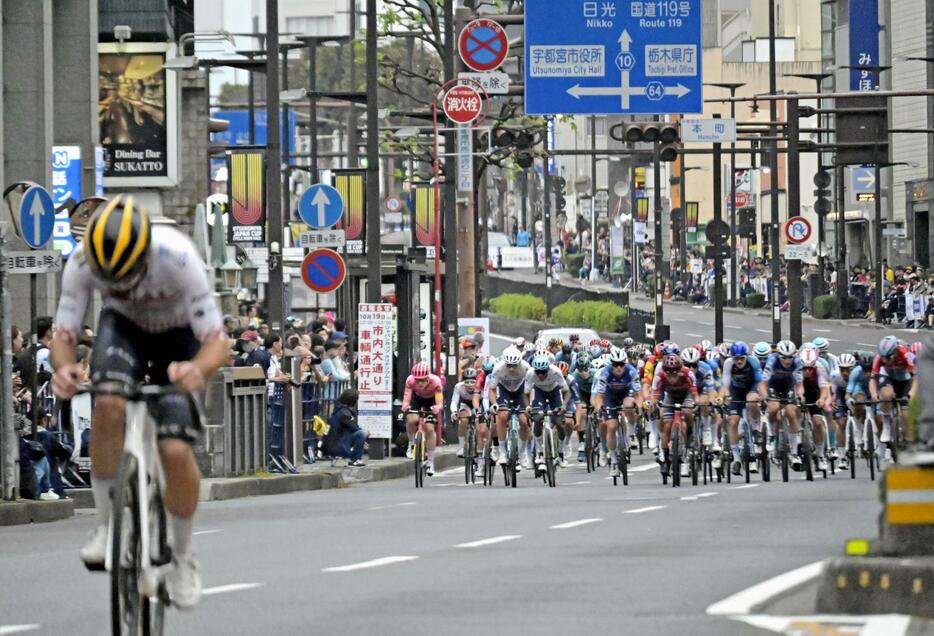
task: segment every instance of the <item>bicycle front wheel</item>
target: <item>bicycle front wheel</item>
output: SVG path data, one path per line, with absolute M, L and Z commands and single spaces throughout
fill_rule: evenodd
M 142 570 L 142 554 L 140 524 L 139 478 L 138 463 L 134 456 L 125 454 L 121 460 L 114 496 L 112 517 L 113 533 L 111 548 L 111 621 L 113 636 L 136 635 L 140 633 L 143 606 L 149 602 L 140 592 L 140 577 Z
M 151 554 L 150 559 L 153 564 L 162 565 L 169 563 L 172 558 L 171 550 L 168 545 L 167 530 L 167 517 L 159 484 L 154 479 L 150 484 L 149 516 L 150 526 L 149 544 Z M 162 583 L 159 588 L 155 597 L 146 599 L 143 605 L 143 633 L 158 636 L 163 634 L 165 622 L 165 612 L 169 602 L 168 594 Z

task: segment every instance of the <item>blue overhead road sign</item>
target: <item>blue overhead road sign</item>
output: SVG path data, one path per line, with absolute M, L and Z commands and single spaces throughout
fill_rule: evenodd
M 51 238 L 55 222 L 55 207 L 49 193 L 42 186 L 31 186 L 24 194 L 20 202 L 18 218 L 23 239 L 32 249 L 38 249 L 44 246 Z
M 344 210 L 344 203 L 340 193 L 337 189 L 327 184 L 318 183 L 311 186 L 303 192 L 299 202 L 299 215 L 306 224 L 315 229 L 327 229 L 339 222 Z
M 525 0 L 525 107 L 528 114 L 678 114 L 702 112 L 702 89 L 701 0 Z
M 856 194 L 875 193 L 875 168 L 870 166 L 856 166 L 852 168 L 852 189 Z

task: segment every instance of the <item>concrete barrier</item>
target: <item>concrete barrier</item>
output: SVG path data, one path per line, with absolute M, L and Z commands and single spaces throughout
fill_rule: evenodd
M 894 613 L 930 617 L 934 617 L 934 557 L 899 558 L 883 557 L 842 557 L 828 562 L 822 575 L 818 591 L 817 612 L 827 614 L 887 614 Z
M 14 502 L 0 503 L 0 526 L 19 525 L 34 523 L 44 523 L 69 518 L 74 515 L 75 503 L 71 498 L 57 501 L 42 501 L 22 500 Z

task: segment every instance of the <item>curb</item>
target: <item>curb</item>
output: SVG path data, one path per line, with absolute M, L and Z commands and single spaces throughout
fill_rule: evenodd
M 0 503 L 0 526 L 23 525 L 33 523 L 43 523 L 70 518 L 74 515 L 75 502 L 72 498 L 56 501 L 42 501 L 22 500 L 6 503 Z
M 934 557 L 906 558 L 881 557 L 845 557 L 830 560 L 821 573 L 816 609 L 819 613 L 832 614 L 890 614 L 895 613 L 919 616 L 934 617 Z

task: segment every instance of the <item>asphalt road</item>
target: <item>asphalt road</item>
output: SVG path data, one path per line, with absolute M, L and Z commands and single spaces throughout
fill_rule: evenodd
M 170 615 L 169 634 L 268 634 L 284 629 L 289 633 L 490 634 L 598 633 L 722 635 L 769 634 L 736 619 L 706 614 L 708 606 L 775 575 L 840 553 L 846 537 L 874 535 L 878 510 L 876 482 L 840 476 L 808 483 L 798 475 L 789 483 L 714 484 L 676 489 L 661 486 L 655 465 L 637 456 L 630 485 L 614 487 L 603 471 L 589 475 L 580 464 L 558 472 L 558 488 L 548 489 L 524 471 L 518 488 L 465 486 L 459 468 L 429 479 L 426 488 L 416 491 L 410 479 L 359 485 L 350 488 L 203 504 L 197 517 L 195 543 L 209 593 L 195 612 Z M 92 521 L 84 515 L 63 522 L 0 529 L 0 634 L 16 633 L 11 625 L 35 625 L 30 633 L 98 635 L 108 633 L 108 578 L 87 573 L 79 563 L 77 551 Z

